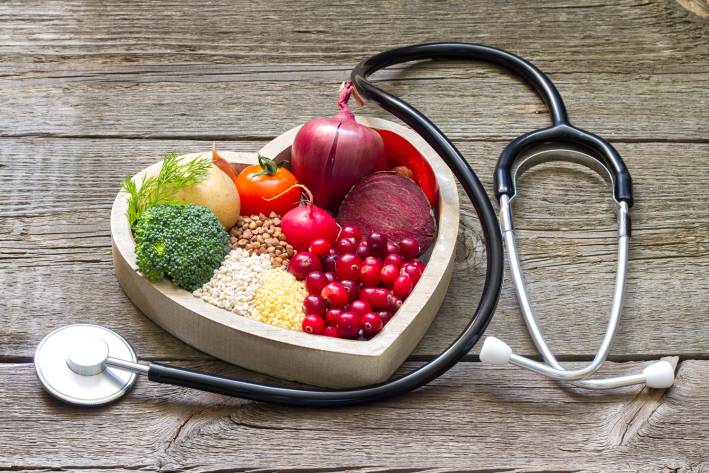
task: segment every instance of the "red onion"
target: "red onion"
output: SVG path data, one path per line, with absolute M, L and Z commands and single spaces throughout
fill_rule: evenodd
M 372 129 L 356 122 L 354 115 L 348 105 L 348 101 L 353 91 L 352 82 L 346 82 L 341 90 L 338 102 L 339 111 L 337 115 L 312 119 L 303 125 L 295 137 L 291 151 L 291 168 L 300 183 L 304 184 L 313 192 L 314 204 L 334 212 L 350 188 L 361 178 L 374 172 L 386 169 L 387 159 L 382 138 Z

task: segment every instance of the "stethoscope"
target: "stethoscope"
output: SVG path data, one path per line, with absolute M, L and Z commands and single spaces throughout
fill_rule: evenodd
M 543 363 L 514 354 L 509 346 L 494 337 L 487 337 L 479 357 L 485 363 L 502 364 L 511 363 L 557 380 L 569 382 L 585 388 L 603 389 L 640 384 L 655 388 L 667 388 L 674 382 L 674 369 L 667 361 L 659 361 L 646 367 L 642 373 L 603 379 L 586 379 L 600 368 L 606 358 L 620 320 L 631 230 L 629 210 L 633 203 L 630 175 L 616 150 L 602 138 L 577 128 L 569 123 L 563 101 L 552 82 L 535 66 L 512 53 L 479 44 L 453 43 L 430 43 L 393 49 L 365 59 L 352 70 L 351 79 L 361 98 L 373 101 L 408 125 L 427 141 L 454 173 L 477 213 L 485 240 L 487 272 L 481 296 L 474 314 L 462 333 L 448 348 L 427 364 L 404 376 L 384 383 L 352 389 L 326 390 L 265 385 L 157 363 L 140 364 L 130 344 L 113 331 L 96 325 L 80 324 L 62 327 L 47 335 L 38 347 L 35 356 L 35 367 L 39 379 L 48 392 L 66 402 L 83 405 L 101 405 L 119 398 L 131 388 L 138 375 L 147 375 L 149 380 L 258 401 L 290 405 L 331 407 L 375 402 L 402 395 L 434 380 L 455 365 L 480 339 L 496 308 L 504 273 L 503 238 L 509 257 L 509 263 L 523 315 L 533 341 L 542 355 Z M 528 298 L 516 249 L 511 204 L 515 196 L 515 179 L 530 167 L 545 161 L 574 161 L 600 171 L 611 183 L 613 196 L 618 208 L 618 269 L 608 327 L 597 354 L 589 366 L 569 371 L 560 365 L 546 343 Z M 500 155 L 495 172 L 495 192 L 501 209 L 499 222 L 485 190 L 471 167 L 447 137 L 425 116 L 403 100 L 373 85 L 367 78 L 374 72 L 395 64 L 428 59 L 466 59 L 493 63 L 514 73 L 535 89 L 551 111 L 552 126 L 527 133 L 513 140 Z

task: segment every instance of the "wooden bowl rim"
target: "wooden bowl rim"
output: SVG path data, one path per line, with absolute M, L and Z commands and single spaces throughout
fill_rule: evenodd
M 353 355 L 379 357 L 400 336 L 419 314 L 421 309 L 412 304 L 420 299 L 416 295 L 424 292 L 423 288 L 440 282 L 455 249 L 459 224 L 459 201 L 454 175 L 428 144 L 415 132 L 398 124 L 382 119 L 358 115 L 357 121 L 373 128 L 389 130 L 399 134 L 408 140 L 430 163 L 436 175 L 439 186 L 438 217 L 438 231 L 432 246 L 429 262 L 420 280 L 409 297 L 381 332 L 368 341 L 339 339 L 322 336 L 314 336 L 306 333 L 269 325 L 214 306 L 165 280 L 152 284 L 161 294 L 194 313 L 235 330 L 273 341 L 314 350 Z M 125 215 L 129 196 L 120 190 L 113 204 L 111 214 L 111 236 L 115 247 L 133 270 L 137 272 L 133 238 Z M 290 147 L 300 125 L 287 131 L 264 146 L 258 153 L 271 157 L 275 157 Z M 238 164 L 257 164 L 256 153 L 246 153 L 219 151 L 227 161 Z M 157 162 L 136 174 L 133 178 L 140 179 L 146 173 L 161 165 Z M 208 152 L 184 154 L 187 158 L 208 155 Z

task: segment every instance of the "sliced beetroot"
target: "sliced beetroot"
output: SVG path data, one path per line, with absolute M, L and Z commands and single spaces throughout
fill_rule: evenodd
M 436 228 L 435 218 L 428 200 L 418 185 L 412 180 L 396 172 L 384 171 L 374 173 L 361 179 L 349 192 L 341 204 L 336 219 L 341 226 L 352 225 L 357 226 L 365 237 L 374 231 L 382 232 L 390 241 L 400 242 L 403 238 L 415 238 L 421 245 L 422 249 L 426 249 L 433 240 Z

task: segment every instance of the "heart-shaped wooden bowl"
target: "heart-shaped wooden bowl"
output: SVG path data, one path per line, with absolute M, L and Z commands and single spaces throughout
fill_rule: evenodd
M 124 291 L 137 307 L 162 328 L 191 346 L 225 361 L 256 371 L 281 378 L 331 388 L 351 387 L 384 381 L 399 367 L 419 342 L 434 318 L 443 300 L 450 281 L 459 224 L 459 201 L 453 174 L 422 138 L 409 129 L 385 120 L 360 116 L 357 120 L 375 129 L 392 131 L 407 139 L 430 163 L 436 174 L 440 190 L 437 212 L 438 222 L 437 236 L 429 251 L 428 265 L 414 290 L 383 330 L 369 341 L 338 339 L 279 328 L 237 315 L 209 304 L 165 280 L 153 284 L 137 272 L 133 238 L 126 218 L 127 194 L 119 193 L 112 207 L 111 230 L 114 263 L 117 276 Z M 289 160 L 291 146 L 299 126 L 276 138 L 259 151 L 262 155 Z M 255 153 L 219 152 L 238 170 L 257 161 Z M 161 164 L 157 163 L 139 173 L 138 177 Z M 211 155 L 207 151 L 187 156 Z

